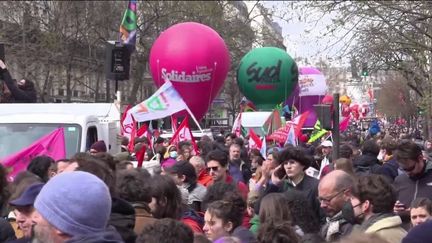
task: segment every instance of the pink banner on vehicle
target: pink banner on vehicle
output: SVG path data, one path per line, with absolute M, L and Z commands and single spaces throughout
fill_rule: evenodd
M 0 160 L 3 165 L 10 170 L 8 176 L 9 180 L 13 180 L 16 175 L 20 172 L 26 170 L 29 163 L 34 157 L 43 155 L 48 156 L 56 160 L 65 158 L 66 154 L 65 142 L 64 133 L 64 128 L 59 128 L 48 134 L 36 141 L 34 143 L 18 152 Z

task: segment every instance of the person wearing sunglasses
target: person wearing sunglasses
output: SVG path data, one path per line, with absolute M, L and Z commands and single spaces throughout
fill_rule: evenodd
M 403 140 L 399 142 L 395 151 L 396 159 L 400 169 L 404 172 L 395 178 L 394 185 L 398 194 L 397 201 L 394 206 L 394 211 L 400 215 L 404 223 L 410 223 L 410 210 L 409 206 L 415 198 L 424 197 L 432 200 L 432 162 L 426 159 L 420 146 L 409 140 Z
M 244 200 L 248 199 L 247 198 L 248 192 L 248 187 L 242 181 L 235 182 L 233 178 L 228 171 L 228 154 L 223 151 L 217 149 L 210 152 L 209 153 L 206 158 L 207 170 L 208 174 L 212 177 L 213 183 L 219 182 L 223 182 L 231 184 L 235 184 L 239 190 Z

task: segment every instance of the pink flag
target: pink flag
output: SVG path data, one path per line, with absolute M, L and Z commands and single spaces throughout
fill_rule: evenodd
M 339 125 L 340 132 L 342 132 L 346 131 L 349 125 L 350 117 L 351 116 L 348 116 L 344 118 L 345 119 L 341 121 Z
M 3 165 L 12 169 L 8 176 L 11 181 L 19 172 L 26 170 L 26 169 L 32 158 L 42 155 L 48 156 L 56 160 L 65 158 L 66 154 L 64 132 L 64 128 L 58 128 L 51 133 L 39 139 L 29 146 L 18 152 L 1 160 Z

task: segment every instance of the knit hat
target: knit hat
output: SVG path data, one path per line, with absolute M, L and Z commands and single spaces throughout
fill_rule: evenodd
M 97 177 L 89 173 L 80 171 L 66 172 L 57 175 L 48 181 L 39 194 L 36 199 L 34 206 L 43 218 L 56 228 L 62 232 L 72 236 L 89 234 L 105 230 L 107 225 L 111 210 L 111 198 L 109 190 L 105 183 Z
M 102 140 L 100 140 L 96 142 L 91 145 L 90 149 L 93 149 L 97 151 L 98 152 L 107 152 L 107 148 L 105 142 Z
M 402 241 L 402 243 L 429 243 L 432 238 L 432 229 L 431 231 L 432 225 L 432 221 L 429 220 L 411 229 Z

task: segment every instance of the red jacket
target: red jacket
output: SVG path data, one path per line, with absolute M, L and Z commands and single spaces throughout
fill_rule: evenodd
M 206 187 L 208 187 L 211 183 L 212 185 L 212 178 L 205 169 L 203 171 L 202 169 L 198 176 L 197 182 L 202 185 Z
M 247 200 L 249 189 L 243 182 L 239 181 L 237 184 L 237 188 L 241 194 L 244 200 L 247 201 Z M 227 175 L 225 182 L 228 183 L 232 183 L 234 182 L 233 178 L 229 175 Z

